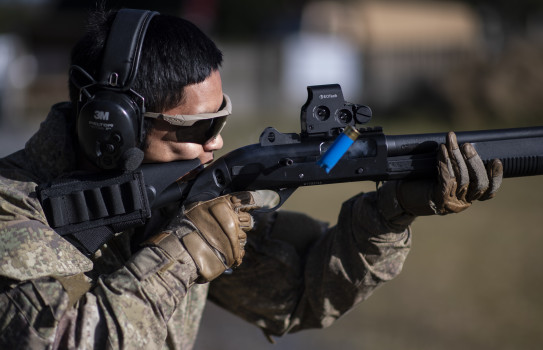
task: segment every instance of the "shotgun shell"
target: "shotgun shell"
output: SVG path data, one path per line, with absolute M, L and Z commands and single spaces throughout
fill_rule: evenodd
M 358 137 L 360 134 L 356 129 L 349 125 L 345 129 L 342 134 L 339 135 L 334 142 L 330 147 L 322 156 L 317 162 L 320 167 L 324 168 L 328 174 L 331 170 L 346 152 Z

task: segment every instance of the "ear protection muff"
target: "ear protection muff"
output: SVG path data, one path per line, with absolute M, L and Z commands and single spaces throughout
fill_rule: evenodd
M 80 67 L 72 65 L 69 78 L 75 80 L 76 71 L 91 80 L 91 84 L 80 87 L 80 102 L 78 106 L 77 127 L 77 135 L 80 148 L 86 157 L 100 169 L 119 169 L 125 171 L 132 171 L 140 165 L 143 159 L 143 152 L 137 147 L 143 140 L 143 115 L 145 111 L 144 98 L 131 88 L 137 72 L 142 45 L 148 25 L 151 19 L 158 12 L 130 9 L 121 9 L 116 15 L 106 41 L 101 69 L 96 79 L 92 77 Z

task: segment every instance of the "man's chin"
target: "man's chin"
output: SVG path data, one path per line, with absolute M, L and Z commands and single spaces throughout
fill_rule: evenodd
M 200 160 L 202 165 L 206 166 L 213 162 L 214 160 L 213 154 L 208 160 L 203 159 L 202 161 L 202 159 Z

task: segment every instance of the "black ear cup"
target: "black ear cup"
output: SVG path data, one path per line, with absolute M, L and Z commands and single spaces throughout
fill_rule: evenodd
M 81 103 L 79 109 L 77 123 L 77 132 L 80 149 L 87 158 L 98 167 L 102 169 L 119 169 L 125 171 L 131 171 L 137 168 L 142 162 L 144 154 L 138 147 L 142 141 L 144 104 L 144 98 L 131 88 L 136 75 L 145 34 L 150 21 L 158 12 L 130 9 L 121 9 L 117 14 L 109 33 L 104 49 L 104 58 L 96 80 L 82 68 L 76 65 L 72 66 L 70 73 L 70 78 L 73 83 L 80 88 Z M 77 74 L 90 81 L 91 84 L 78 84 Z
M 112 91 L 104 90 L 98 92 L 81 107 L 77 123 L 77 129 L 79 144 L 82 150 L 92 163 L 103 169 L 115 169 L 132 170 L 138 167 L 143 157 L 143 152 L 137 148 L 141 115 L 139 108 L 127 94 Z

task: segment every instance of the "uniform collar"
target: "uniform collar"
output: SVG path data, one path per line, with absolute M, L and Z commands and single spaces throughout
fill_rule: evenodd
M 63 102 L 54 105 L 46 118 L 41 124 L 39 129 L 29 140 L 26 144 L 25 149 L 26 156 L 29 158 L 33 173 L 43 180 L 48 181 L 67 173 L 77 170 L 77 157 L 75 131 L 75 118 L 71 102 Z

